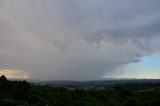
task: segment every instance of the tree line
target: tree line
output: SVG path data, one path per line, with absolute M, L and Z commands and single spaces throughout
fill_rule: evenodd
M 135 84 L 119 85 L 108 88 L 101 90 L 92 89 L 88 90 L 76 88 L 71 90 L 63 87 L 55 87 L 47 85 L 43 85 L 35 84 L 24 81 L 9 81 L 3 74 L 0 78 L 0 106 L 160 106 L 160 84 Z

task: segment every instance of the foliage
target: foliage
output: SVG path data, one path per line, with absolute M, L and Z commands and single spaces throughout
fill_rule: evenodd
M 0 79 L 0 106 L 16 106 L 20 105 L 25 106 L 47 106 L 45 105 L 52 106 L 160 106 L 160 85 L 159 83 L 155 84 L 131 84 L 119 85 L 102 89 L 98 90 L 99 89 L 86 89 L 85 86 L 82 88 L 75 88 L 71 89 L 68 87 L 55 87 L 47 85 L 32 84 L 25 81 L 9 81 L 4 77 L 6 76 L 1 76 Z

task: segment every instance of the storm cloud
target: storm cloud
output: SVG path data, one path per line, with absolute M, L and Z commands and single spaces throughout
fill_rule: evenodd
M 139 62 L 142 57 L 160 54 L 160 13 L 159 0 L 84 0 L 66 0 L 62 1 L 58 0 L 1 0 L 0 3 L 0 67 L 6 70 L 20 70 L 28 74 L 29 78 L 47 80 L 53 79 L 62 80 L 66 79 L 69 80 L 92 80 L 101 78 L 104 74 L 108 77 L 115 77 L 123 74 L 123 70 L 117 72 L 116 70 L 121 68 L 131 63 Z

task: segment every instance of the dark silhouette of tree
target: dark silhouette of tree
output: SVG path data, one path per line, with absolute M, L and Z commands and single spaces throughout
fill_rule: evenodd
M 0 78 L 0 81 L 6 82 L 7 80 L 7 79 L 3 74 Z

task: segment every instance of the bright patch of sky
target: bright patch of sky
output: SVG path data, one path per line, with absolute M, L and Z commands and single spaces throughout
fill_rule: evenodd
M 125 78 L 123 77 L 128 78 L 151 78 L 155 79 L 160 78 L 160 56 L 152 56 L 148 57 L 145 57 L 141 58 L 141 61 L 137 63 L 133 63 L 128 65 L 129 66 L 124 67 L 125 72 L 124 73 L 121 77 L 121 78 Z

